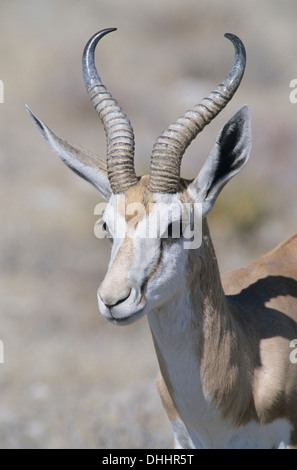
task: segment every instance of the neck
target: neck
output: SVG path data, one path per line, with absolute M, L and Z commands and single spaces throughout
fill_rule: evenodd
M 253 358 L 252 340 L 248 334 L 249 328 L 245 325 L 241 312 L 229 303 L 223 291 L 217 262 L 206 221 L 203 228 L 203 241 L 199 250 L 189 250 L 187 266 L 187 280 L 185 289 L 178 298 L 174 298 L 161 308 L 148 314 L 149 321 L 161 372 L 175 407 L 185 423 L 190 422 L 189 427 L 195 427 L 195 410 L 199 411 L 199 418 L 201 421 L 201 403 L 204 403 L 204 411 L 219 410 L 222 418 L 237 424 L 242 424 L 251 418 L 251 374 Z

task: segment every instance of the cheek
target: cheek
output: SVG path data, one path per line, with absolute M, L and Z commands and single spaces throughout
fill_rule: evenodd
M 182 283 L 185 278 L 185 271 L 187 256 L 187 252 L 183 248 L 182 241 L 171 244 L 164 249 L 162 259 L 163 270 L 165 277 Z
M 182 247 L 182 243 L 176 243 L 164 245 L 157 268 L 149 283 L 149 290 L 159 291 L 170 296 L 183 288 L 186 282 L 186 268 L 187 252 Z

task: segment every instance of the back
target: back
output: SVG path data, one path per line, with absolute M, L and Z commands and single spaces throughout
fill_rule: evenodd
M 297 234 L 296 234 L 266 254 L 262 256 L 246 267 L 225 273 L 222 277 L 222 282 L 225 293 L 228 299 L 240 307 L 250 315 L 260 320 L 259 316 L 262 316 L 261 311 L 276 310 L 295 322 L 297 322 Z
M 297 365 L 291 358 L 292 347 L 296 347 L 293 341 L 297 339 L 297 235 L 295 235 L 247 267 L 227 273 L 222 278 L 223 286 L 228 300 L 235 308 L 236 315 L 244 316 L 247 325 L 256 340 L 254 344 L 255 365 L 253 377 L 253 401 L 260 423 L 265 424 L 279 418 L 286 418 L 293 424 L 297 419 Z M 292 443 L 297 446 L 297 430 L 295 425 L 292 430 Z

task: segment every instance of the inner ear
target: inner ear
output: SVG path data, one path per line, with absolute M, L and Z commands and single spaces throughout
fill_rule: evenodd
M 248 160 L 251 148 L 251 132 L 250 115 L 248 106 L 242 106 L 229 120 L 224 126 L 218 135 L 214 146 L 211 152 L 197 177 L 190 185 L 189 189 L 196 202 L 202 202 L 203 206 L 202 215 L 206 216 L 212 208 L 218 195 L 224 186 L 245 164 Z
M 216 146 L 217 144 L 217 149 L 215 160 L 215 164 L 213 170 L 212 180 L 206 193 L 205 196 L 207 198 L 214 185 L 221 181 L 222 183 L 226 178 L 228 181 L 230 172 L 235 172 L 239 171 L 242 165 L 242 162 L 240 158 L 237 158 L 238 150 L 238 145 L 233 144 L 240 141 L 241 131 L 239 127 L 235 123 L 226 129 L 223 129 L 217 139 Z

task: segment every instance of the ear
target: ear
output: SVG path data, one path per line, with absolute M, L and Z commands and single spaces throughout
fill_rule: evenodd
M 247 105 L 245 105 L 234 114 L 224 126 L 218 135 L 216 142 L 210 154 L 197 177 L 188 187 L 189 192 L 196 202 L 202 202 L 202 216 L 204 217 L 210 212 L 213 207 L 217 197 L 224 186 L 234 175 L 240 171 L 247 161 L 250 153 L 252 140 L 251 135 L 250 113 Z
M 105 161 L 76 145 L 71 144 L 67 141 L 55 134 L 26 106 L 28 112 L 38 130 L 44 139 L 51 148 L 62 161 L 77 174 L 88 181 L 93 184 L 100 194 L 105 200 L 109 200 L 112 193 L 107 175 L 107 169 Z

